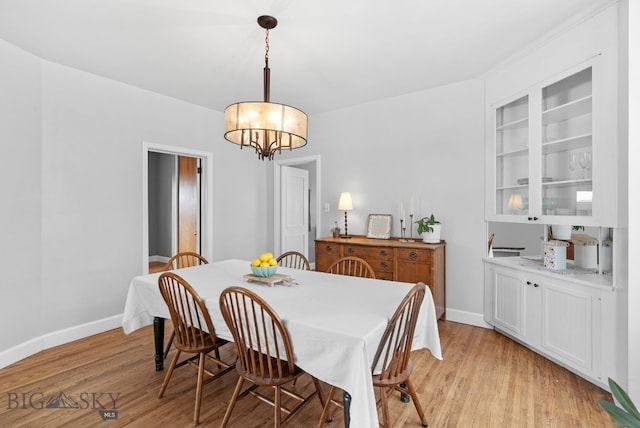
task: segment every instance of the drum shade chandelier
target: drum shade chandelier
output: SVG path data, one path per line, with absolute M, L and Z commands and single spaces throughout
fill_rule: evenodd
M 253 101 L 231 104 L 225 110 L 225 139 L 242 147 L 246 146 L 253 147 L 261 160 L 267 159 L 272 160 L 276 152 L 280 152 L 284 149 L 290 150 L 304 146 L 307 142 L 307 116 L 303 111 L 287 105 L 270 102 L 270 71 L 268 62 L 269 44 L 269 30 L 276 27 L 278 21 L 272 16 L 260 16 L 257 20 L 258 24 L 266 30 L 265 45 L 265 66 L 263 71 L 264 91 L 264 102 Z

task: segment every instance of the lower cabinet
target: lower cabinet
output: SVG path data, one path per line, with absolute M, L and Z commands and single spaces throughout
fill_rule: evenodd
M 485 320 L 499 331 L 519 341 L 530 348 L 601 386 L 607 386 L 607 377 L 612 375 L 607 368 L 615 365 L 614 351 L 609 346 L 609 337 L 615 335 L 615 331 L 607 320 L 611 318 L 602 315 L 604 311 L 614 312 L 613 291 L 597 286 L 591 286 L 548 276 L 525 270 L 485 263 Z

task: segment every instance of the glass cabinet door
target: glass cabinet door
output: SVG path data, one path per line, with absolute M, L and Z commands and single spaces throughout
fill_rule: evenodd
M 592 124 L 592 68 L 590 67 L 542 88 L 541 128 L 541 207 L 543 215 L 562 216 L 591 216 L 593 192 L 592 179 L 593 175 Z
M 500 215 L 527 215 L 529 199 L 529 96 L 524 96 L 496 109 L 495 134 L 495 214 Z

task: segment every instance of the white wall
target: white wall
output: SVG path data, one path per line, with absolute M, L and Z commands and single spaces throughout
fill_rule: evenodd
M 410 198 L 414 198 L 416 218 L 434 213 L 443 223 L 443 237 L 446 241 L 447 318 L 485 325 L 482 320 L 483 285 L 482 260 L 485 243 L 483 180 L 484 169 L 483 110 L 483 85 L 481 81 L 466 81 L 455 84 L 312 116 L 310 120 L 308 147 L 282 155 L 288 158 L 318 154 L 322 155 L 322 204 L 329 203 L 331 212 L 322 214 L 319 236 L 328 236 L 334 221 L 344 228 L 344 213 L 336 210 L 340 192 L 351 191 L 354 208 L 348 215 L 349 234 L 365 234 L 367 216 L 371 213 L 388 213 L 394 216 L 392 235 L 399 236 L 399 206 L 404 201 L 408 216 Z M 418 237 L 414 228 L 413 236 Z
M 0 281 L 0 323 L 3 327 L 0 336 L 0 350 L 35 336 L 40 332 L 39 312 L 30 303 L 40 299 L 41 289 L 42 260 L 40 215 L 42 191 L 41 156 L 41 74 L 39 60 L 0 40 L 0 157 L 0 256 L 3 277 Z M 32 318 L 33 321 L 24 322 L 24 318 Z
M 0 325 L 19 325 L 19 329 L 4 328 L 0 340 L 0 367 L 22 352 L 11 348 L 28 342 L 29 351 L 75 338 L 73 332 L 57 337 L 49 337 L 66 329 L 107 320 L 106 325 L 118 326 L 129 283 L 133 276 L 141 274 L 142 246 L 142 141 L 213 152 L 214 200 L 213 260 L 233 257 L 251 259 L 264 244 L 268 226 L 264 216 L 254 216 L 265 208 L 264 163 L 223 139 L 223 114 L 66 67 L 40 60 L 0 41 L 0 81 L 1 89 L 0 114 L 8 125 L 0 128 L 3 152 L 0 171 L 4 209 L 1 213 L 3 274 Z

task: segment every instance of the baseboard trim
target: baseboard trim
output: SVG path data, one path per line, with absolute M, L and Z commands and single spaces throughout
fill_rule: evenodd
M 110 330 L 121 326 L 122 318 L 122 314 L 71 327 L 42 335 L 8 349 L 0 352 L 0 369 L 19 361 L 40 351 Z
M 493 329 L 493 326 L 485 322 L 483 314 L 481 314 L 447 308 L 446 311 L 446 320 L 475 326 L 484 328 Z
M 157 255 L 152 255 L 150 256 L 149 257 L 149 262 L 158 262 L 167 263 L 170 259 L 170 257 L 168 257 Z

